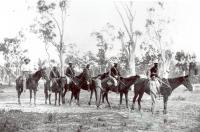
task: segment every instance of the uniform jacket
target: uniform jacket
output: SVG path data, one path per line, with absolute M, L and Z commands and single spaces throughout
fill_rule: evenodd
M 150 70 L 150 77 L 154 77 L 152 76 L 158 77 L 158 67 L 153 66 Z
M 119 71 L 116 67 L 112 67 L 111 70 L 111 76 L 115 77 L 116 76 L 120 76 L 120 72 Z
M 50 73 L 50 78 L 49 76 L 50 79 L 55 78 L 59 78 L 60 76 L 60 74 L 57 69 L 55 72 L 53 69 Z
M 88 68 L 84 68 L 82 75 L 82 79 L 88 81 L 90 78 L 90 72 Z
M 75 72 L 73 68 L 74 67 L 68 67 L 65 72 L 65 75 L 70 77 L 74 77 L 75 76 Z

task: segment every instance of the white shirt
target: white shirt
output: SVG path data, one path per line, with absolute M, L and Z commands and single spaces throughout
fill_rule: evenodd
M 23 64 L 21 68 L 23 72 L 24 71 L 30 71 L 30 65 L 28 64 Z

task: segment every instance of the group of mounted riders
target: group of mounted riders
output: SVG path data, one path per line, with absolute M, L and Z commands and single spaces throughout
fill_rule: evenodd
M 69 66 L 66 69 L 64 73 L 67 81 L 67 84 L 73 83 L 79 87 L 81 88 L 83 86 L 89 85 L 91 77 L 90 72 L 90 64 L 87 64 L 82 73 L 81 74 L 81 79 L 76 78 L 74 67 L 72 62 L 68 62 Z M 155 62 L 153 67 L 151 67 L 148 73 L 149 79 L 149 83 L 151 91 L 151 96 L 155 96 L 159 94 L 160 93 L 159 86 L 160 81 L 161 81 L 158 76 L 158 62 Z M 113 84 L 115 87 L 118 94 L 119 89 L 118 85 L 119 85 L 121 75 L 119 70 L 118 67 L 118 63 L 115 62 L 113 66 L 110 68 L 109 73 L 109 77 L 113 80 Z M 23 85 L 23 89 L 25 92 L 26 88 L 26 81 L 30 74 L 30 70 L 29 65 L 30 59 L 26 58 L 24 61 L 24 63 L 22 66 Z M 49 77 L 50 83 L 50 87 L 51 87 L 58 84 L 57 79 L 61 77 L 57 67 L 55 66 L 53 66 L 52 71 L 51 69 Z M 87 90 L 90 91 L 90 88 Z M 88 84 L 85 84 L 86 83 Z
M 72 92 L 76 89 L 77 93 L 76 98 L 78 103 L 79 100 L 80 89 L 91 91 L 90 100 L 88 104 L 90 104 L 92 96 L 93 91 L 95 91 L 96 101 L 97 107 L 99 107 L 101 98 L 101 96 L 103 100 L 105 96 L 108 105 L 110 106 L 108 99 L 108 91 L 112 91 L 120 94 L 120 106 L 122 102 L 122 97 L 125 93 L 126 103 L 126 107 L 128 107 L 128 92 L 131 86 L 134 84 L 134 95 L 133 100 L 132 109 L 134 109 L 134 105 L 137 98 L 138 98 L 139 111 L 141 107 L 140 102 L 144 92 L 150 95 L 152 99 L 152 112 L 156 97 L 163 94 L 164 108 L 164 113 L 166 113 L 168 96 L 169 97 L 174 89 L 183 84 L 189 91 L 193 90 L 190 80 L 190 74 L 197 74 L 195 70 L 197 70 L 195 62 L 190 63 L 189 68 L 189 74 L 174 78 L 160 78 L 158 71 L 159 71 L 158 62 L 154 62 L 154 65 L 148 70 L 147 74 L 148 78 L 141 78 L 137 75 L 124 78 L 122 77 L 118 68 L 118 63 L 114 63 L 114 64 L 107 73 L 100 74 L 95 77 L 91 77 L 90 72 L 90 64 L 86 65 L 81 74 L 75 75 L 74 67 L 72 62 L 69 62 L 69 66 L 66 69 L 64 73 L 65 76 L 63 78 L 60 74 L 57 67 L 54 66 L 50 72 L 49 76 L 46 75 L 45 69 L 42 68 L 33 74 L 30 74 L 29 63 L 31 59 L 25 59 L 22 68 L 22 73 L 23 73 L 21 77 L 17 78 L 16 83 L 16 88 L 18 92 L 18 101 L 20 105 L 20 96 L 24 89 L 24 92 L 28 88 L 30 91 L 30 103 L 32 96 L 32 90 L 34 93 L 34 104 L 36 101 L 36 94 L 39 78 L 44 77 L 49 83 L 49 90 L 53 87 L 61 86 L 61 83 L 64 79 L 64 84 L 68 86 L 74 86 L 69 88 Z M 57 98 L 57 94 L 55 91 L 55 103 Z M 71 97 L 70 104 L 73 97 L 71 93 Z M 59 92 L 59 103 L 60 101 L 60 94 Z M 65 88 L 65 91 L 63 95 L 67 92 Z M 191 73 L 194 72 L 196 73 Z M 45 101 L 46 104 L 46 99 Z M 45 97 L 46 98 L 46 94 Z

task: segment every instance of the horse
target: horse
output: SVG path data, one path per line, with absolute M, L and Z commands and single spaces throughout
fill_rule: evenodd
M 80 92 L 81 89 L 85 90 L 89 90 L 90 88 L 90 98 L 88 104 L 89 105 L 91 105 L 91 101 L 92 99 L 93 93 L 95 93 L 96 103 L 97 106 L 97 101 L 98 101 L 100 96 L 98 95 L 100 90 L 100 88 L 96 82 L 97 82 L 97 78 L 102 75 L 98 75 L 89 79 L 89 84 L 87 84 L 87 80 L 83 81 L 81 85 L 82 73 L 80 75 L 76 76 L 72 82 L 70 84 L 66 85 L 65 86 L 65 91 L 63 95 L 64 97 L 66 92 L 67 91 L 71 91 L 72 93 L 71 92 L 71 97 L 69 103 L 70 104 L 71 104 L 73 97 L 77 100 L 77 105 L 80 106 L 79 100 Z
M 61 78 L 56 78 L 56 79 L 55 83 L 54 81 L 51 87 L 50 86 L 50 80 L 48 79 L 46 79 L 46 82 L 44 84 L 44 88 L 45 100 L 45 104 L 47 104 L 47 99 L 49 99 L 49 104 L 51 104 L 51 94 L 52 92 L 55 93 L 55 106 L 57 103 L 57 94 L 58 96 L 58 104 L 61 105 L 61 100 L 60 98 L 64 96 L 62 96 L 63 94 L 63 88 L 65 87 L 66 83 L 66 78 L 64 77 L 59 77 Z
M 103 87 L 102 93 L 103 97 L 102 98 L 103 100 L 101 101 L 105 102 L 103 101 L 105 97 L 108 104 L 109 108 L 110 106 L 110 104 L 108 100 L 108 93 L 109 91 L 116 92 L 117 92 L 117 87 L 118 89 L 119 94 L 120 92 L 120 107 L 122 103 L 122 98 L 124 93 L 125 94 L 126 106 L 127 109 L 128 107 L 128 92 L 131 86 L 136 83 L 136 81 L 141 77 L 138 75 L 134 75 L 136 76 L 131 76 L 126 78 L 122 77 L 120 77 L 119 85 L 117 86 L 112 85 L 114 84 L 114 83 L 112 78 L 108 77 L 105 76 L 105 78 L 101 78 L 102 80 L 102 89 Z M 104 80 L 105 79 L 107 80 Z
M 167 105 L 168 97 L 170 96 L 174 89 L 176 89 L 178 86 L 183 85 L 190 91 L 193 91 L 193 87 L 191 83 L 188 74 L 187 76 L 183 76 L 175 78 L 171 78 L 165 79 L 166 78 L 161 79 L 160 92 L 161 96 L 162 94 L 163 96 L 164 107 L 163 114 L 167 114 Z M 141 78 L 135 83 L 134 88 L 134 94 L 132 108 L 130 109 L 134 110 L 135 102 L 138 96 L 138 102 L 139 112 L 141 109 L 141 100 L 144 93 L 144 92 L 150 95 L 150 93 L 149 80 L 145 78 Z M 153 102 L 152 104 L 151 111 L 153 115 L 153 112 L 155 105 Z
M 48 77 L 46 75 L 45 68 L 42 68 L 40 69 L 33 74 L 30 74 L 29 78 L 26 81 L 27 90 L 28 88 L 30 92 L 30 103 L 31 105 L 32 94 L 32 90 L 34 93 L 34 103 L 36 106 L 36 95 L 38 84 L 38 82 L 42 76 L 44 78 Z M 20 97 L 21 94 L 23 90 L 23 78 L 24 77 L 20 76 L 16 79 L 16 88 L 18 96 L 18 104 L 21 104 Z

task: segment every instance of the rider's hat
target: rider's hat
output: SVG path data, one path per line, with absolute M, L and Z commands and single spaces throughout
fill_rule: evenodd
M 25 62 L 30 62 L 30 59 L 29 58 L 25 58 L 24 61 Z
M 90 66 L 90 64 L 88 64 L 87 63 L 86 68 L 89 68 Z

